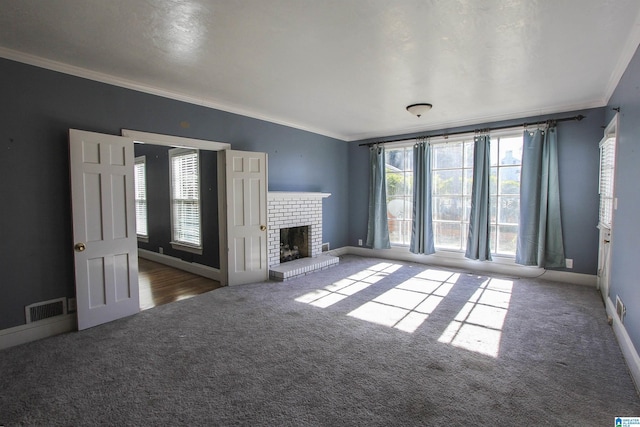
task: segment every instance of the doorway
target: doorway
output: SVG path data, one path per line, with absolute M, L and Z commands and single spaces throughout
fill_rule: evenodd
M 609 297 L 609 268 L 611 256 L 611 237 L 614 224 L 614 212 L 617 207 L 617 201 L 615 197 L 615 172 L 616 158 L 618 114 L 617 113 L 605 129 L 603 137 L 599 144 L 600 154 L 599 189 L 599 220 L 598 224 L 599 234 L 599 247 L 597 281 L 598 288 L 601 292 L 603 300 L 606 302 Z

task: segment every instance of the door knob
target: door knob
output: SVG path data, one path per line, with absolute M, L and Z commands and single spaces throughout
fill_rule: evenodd
M 261 231 L 266 231 L 267 227 L 265 225 L 261 225 L 260 228 Z
M 76 244 L 75 244 L 74 248 L 77 252 L 81 252 L 85 250 L 86 248 L 85 244 L 83 243 L 78 243 Z

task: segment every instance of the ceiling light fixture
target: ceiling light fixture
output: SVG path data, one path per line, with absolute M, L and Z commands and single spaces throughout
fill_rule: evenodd
M 416 115 L 417 117 L 421 117 L 424 113 L 428 112 L 432 107 L 432 104 L 426 103 L 416 103 L 418 104 L 413 104 L 406 107 L 407 111 L 408 111 L 412 114 Z

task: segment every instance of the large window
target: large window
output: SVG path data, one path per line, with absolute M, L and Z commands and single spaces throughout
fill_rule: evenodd
M 169 150 L 171 183 L 171 197 L 172 245 L 181 249 L 201 249 L 201 219 L 200 210 L 199 159 L 198 150 L 182 148 Z
M 138 238 L 143 239 L 148 238 L 147 211 L 146 177 L 146 160 L 145 156 L 135 157 L 134 172 L 135 200 L 136 222 L 136 231 Z
M 491 137 L 491 143 L 490 206 L 491 234 L 490 239 L 492 253 L 496 254 L 515 255 L 516 250 L 520 208 L 520 183 L 523 142 L 522 134 L 502 137 Z
M 391 244 L 400 245 L 409 245 L 411 236 L 413 205 L 413 147 L 404 147 L 402 148 L 385 150 L 387 207 L 389 234 Z
M 441 250 L 465 251 L 467 241 L 472 189 L 474 144 L 472 137 L 466 139 L 432 142 L 432 216 L 435 248 Z M 522 152 L 522 139 L 521 130 L 507 134 L 491 135 L 490 213 L 491 231 L 490 241 L 492 253 L 498 255 L 515 255 L 519 217 L 520 176 Z M 411 237 L 413 202 L 413 165 L 412 146 L 396 148 L 387 148 L 386 156 L 387 205 L 390 240 L 393 245 L 409 245 Z
M 472 185 L 474 140 L 432 144 L 432 194 L 434 243 L 436 248 L 455 250 L 463 250 L 466 246 L 470 208 L 470 201 Z

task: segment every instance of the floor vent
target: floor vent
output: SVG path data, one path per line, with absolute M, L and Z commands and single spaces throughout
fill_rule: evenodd
M 618 295 L 616 295 L 616 311 L 621 323 L 624 323 L 624 317 L 626 313 L 626 308 L 625 306 Z
M 60 298 L 51 300 L 32 304 L 25 307 L 26 323 L 30 323 L 53 317 L 67 314 L 66 298 Z

